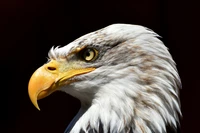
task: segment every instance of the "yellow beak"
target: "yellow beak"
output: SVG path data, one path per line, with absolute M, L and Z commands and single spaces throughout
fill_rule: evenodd
M 69 84 L 74 81 L 67 82 L 67 80 L 75 76 L 87 73 L 92 71 L 96 69 L 94 68 L 83 68 L 75 69 L 68 67 L 67 68 L 69 69 L 63 69 L 63 67 L 67 67 L 62 64 L 54 60 L 53 60 L 48 63 L 42 66 L 35 71 L 32 76 L 29 82 L 28 89 L 29 96 L 32 102 L 37 109 L 40 110 L 40 109 L 38 105 L 37 100 L 41 99 L 46 97 L 55 91 L 59 89 L 59 87 L 65 84 Z

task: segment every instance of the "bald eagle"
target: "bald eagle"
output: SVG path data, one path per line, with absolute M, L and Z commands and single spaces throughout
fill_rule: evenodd
M 179 125 L 179 118 L 181 115 L 179 95 L 179 90 L 181 87 L 181 82 L 176 67 L 176 65 L 167 48 L 159 38 L 157 34 L 151 30 L 142 26 L 127 24 L 114 24 L 83 36 L 63 47 L 52 47 L 48 54 L 49 59 L 48 62 L 36 70 L 30 79 L 28 89 L 30 99 L 36 108 L 39 109 L 37 101 L 45 97 L 58 90 L 65 92 L 80 100 L 81 104 L 81 108 L 77 114 L 66 129 L 65 133 L 78 133 L 82 132 L 87 133 L 166 133 L 168 125 L 176 130 Z

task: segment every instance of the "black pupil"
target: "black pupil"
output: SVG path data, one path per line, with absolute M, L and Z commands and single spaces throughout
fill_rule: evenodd
M 85 53 L 85 56 L 90 56 L 90 51 L 92 50 L 88 49 L 87 49 Z

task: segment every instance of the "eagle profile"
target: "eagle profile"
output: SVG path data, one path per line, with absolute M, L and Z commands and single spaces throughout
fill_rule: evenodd
M 29 83 L 28 90 L 30 98 L 35 107 L 40 109 L 36 101 L 45 97 L 58 90 L 65 92 L 80 100 L 81 107 L 78 113 L 74 118 L 66 129 L 65 133 L 147 133 L 166 133 L 168 125 L 175 130 L 179 125 L 179 116 L 181 116 L 179 93 L 179 88 L 181 88 L 181 82 L 174 62 L 166 46 L 158 38 L 159 36 L 154 32 L 142 26 L 126 24 L 114 24 L 83 36 L 63 47 L 52 48 L 48 54 L 49 58 L 48 62 L 36 70 L 32 76 Z

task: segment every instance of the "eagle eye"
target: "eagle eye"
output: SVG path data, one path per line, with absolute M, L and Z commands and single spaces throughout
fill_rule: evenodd
M 90 61 L 94 60 L 97 56 L 97 50 L 96 50 L 92 48 L 88 48 L 84 49 L 81 53 L 83 54 L 81 54 L 83 59 L 86 61 Z

